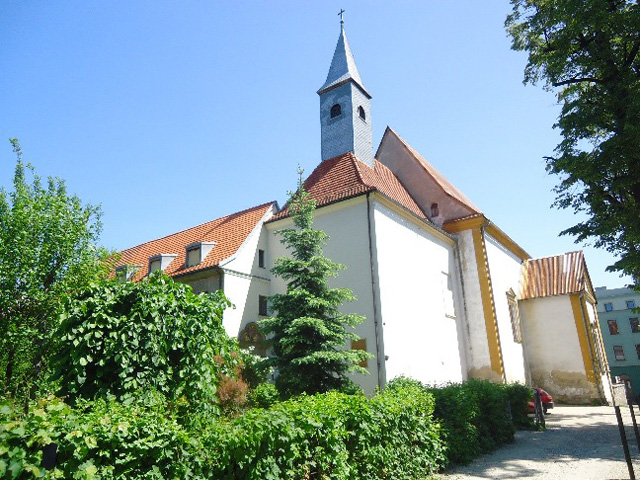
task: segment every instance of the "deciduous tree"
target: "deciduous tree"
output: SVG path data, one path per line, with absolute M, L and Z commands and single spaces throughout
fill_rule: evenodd
M 0 333 L 0 392 L 12 396 L 26 396 L 34 384 L 41 378 L 47 362 L 51 333 L 56 321 L 59 306 L 65 294 L 106 273 L 108 269 L 104 262 L 106 252 L 96 246 L 101 229 L 100 208 L 90 205 L 83 205 L 79 198 L 67 193 L 64 181 L 50 177 L 44 186 L 31 166 L 24 164 L 19 142 L 12 138 L 13 149 L 17 156 L 12 192 L 0 188 Z
M 561 180 L 555 189 L 557 206 L 585 214 L 587 218 L 561 232 L 575 236 L 577 242 L 592 241 L 595 245 L 620 256 L 620 260 L 607 269 L 640 277 L 640 139 L 640 3 L 632 0 L 511 0 L 513 11 L 505 22 L 515 49 L 528 52 L 528 63 L 525 70 L 525 83 L 543 82 L 546 89 L 556 92 L 562 108 L 556 126 L 563 137 L 553 155 L 546 158 L 548 172 L 561 176 Z

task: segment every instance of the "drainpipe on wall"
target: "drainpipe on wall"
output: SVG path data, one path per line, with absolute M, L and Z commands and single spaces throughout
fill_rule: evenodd
M 383 344 L 381 346 L 381 328 L 379 315 L 378 300 L 376 293 L 377 278 L 374 266 L 374 261 L 375 257 L 373 249 L 373 239 L 372 214 L 370 200 L 370 192 L 366 193 L 367 209 L 368 245 L 369 250 L 370 272 L 373 313 L 374 313 L 374 324 L 376 351 L 376 356 L 378 385 L 379 389 L 383 390 L 386 380 L 386 367 L 383 362 L 385 361 Z

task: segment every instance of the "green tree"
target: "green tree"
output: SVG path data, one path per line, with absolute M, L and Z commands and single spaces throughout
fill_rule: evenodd
M 99 207 L 82 204 L 79 198 L 68 194 L 64 181 L 49 177 L 45 187 L 30 165 L 24 164 L 19 143 L 16 139 L 10 139 L 17 158 L 12 192 L 0 188 L 0 333 L 0 391 L 9 396 L 24 397 L 41 381 L 47 363 L 51 333 L 55 325 L 59 306 L 65 294 L 108 272 L 104 261 L 107 252 L 96 247 L 101 228 Z
M 129 282 L 104 281 L 92 284 L 74 297 L 68 299 L 62 321 L 57 332 L 56 352 L 52 359 L 53 376 L 60 379 L 61 394 L 73 398 L 95 399 L 113 395 L 122 401 L 145 389 L 155 389 L 173 402 L 183 397 L 190 406 L 202 412 L 217 410 L 216 389 L 222 375 L 235 377 L 234 369 L 238 356 L 234 355 L 235 345 L 228 337 L 222 325 L 222 315 L 229 302 L 221 291 L 211 294 L 195 294 L 190 286 L 175 281 L 158 271 L 150 276 L 147 281 L 135 283 Z
M 623 272 L 640 279 L 640 144 L 640 3 L 629 0 L 511 0 L 513 11 L 505 23 L 512 40 L 512 48 L 528 52 L 528 63 L 525 69 L 525 83 L 543 82 L 547 90 L 555 91 L 562 108 L 556 125 L 562 136 L 554 155 L 546 158 L 548 172 L 560 176 L 561 180 L 555 189 L 555 206 L 584 214 L 587 219 L 561 232 L 575 236 L 577 242 L 593 241 L 594 246 L 604 248 L 621 258 L 607 270 Z
M 357 364 L 372 355 L 362 350 L 345 349 L 349 340 L 358 340 L 357 335 L 345 329 L 363 322 L 363 317 L 357 315 L 340 313 L 339 308 L 343 303 L 354 299 L 352 292 L 344 288 L 329 288 L 328 279 L 336 276 L 344 266 L 333 262 L 323 256 L 322 249 L 328 237 L 323 231 L 312 228 L 315 202 L 305 190 L 300 178 L 298 191 L 290 195 L 289 208 L 295 227 L 280 230 L 281 242 L 289 248 L 292 257 L 277 258 L 272 272 L 288 282 L 286 293 L 270 297 L 271 308 L 276 316 L 260 321 L 261 326 L 269 338 L 272 354 L 267 363 L 277 369 L 276 386 L 283 397 L 305 393 L 312 394 L 334 390 L 352 390 L 355 386 L 346 374 L 353 372 L 368 373 Z

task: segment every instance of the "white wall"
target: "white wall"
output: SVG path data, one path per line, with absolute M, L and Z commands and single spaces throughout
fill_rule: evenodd
M 511 318 L 506 293 L 511 289 L 518 295 L 521 269 L 521 260 L 506 249 L 497 241 L 488 235 L 485 235 L 485 241 L 493 294 L 505 375 L 507 382 L 517 382 L 526 383 L 525 370 L 522 343 L 515 343 Z
M 599 398 L 596 386 L 587 380 L 583 359 L 569 294 L 547 297 L 519 301 L 523 332 L 526 343 L 528 365 L 534 384 L 548 390 L 556 401 L 589 402 L 591 398 Z
M 385 354 L 388 358 L 385 365 L 388 380 L 400 375 L 405 375 L 430 384 L 463 380 L 461 357 L 464 353 L 459 343 L 457 322 L 462 312 L 459 303 L 459 283 L 452 268 L 454 264 L 454 241 L 434 232 L 430 228 L 413 222 L 382 203 L 374 202 L 374 215 L 381 316 L 383 324 L 384 346 Z
M 496 373 L 492 369 L 485 320 L 474 244 L 471 230 L 457 232 L 461 274 L 464 291 L 464 297 L 466 316 L 465 331 L 467 339 L 466 362 L 466 369 L 469 376 L 476 378 L 485 378 L 499 380 Z
M 333 287 L 351 288 L 358 301 L 344 304 L 340 310 L 344 313 L 353 313 L 365 316 L 365 321 L 355 328 L 355 333 L 366 340 L 368 352 L 376 355 L 376 337 L 374 321 L 373 296 L 371 285 L 371 267 L 370 263 L 366 197 L 362 196 L 318 209 L 315 213 L 314 227 L 322 230 L 330 236 L 323 254 L 332 261 L 346 265 L 346 269 L 341 271 L 337 278 L 330 279 L 329 284 Z M 275 258 L 287 255 L 285 247 L 280 242 L 280 236 L 274 235 L 274 230 L 291 227 L 292 223 L 291 217 L 280 221 L 267 224 L 267 239 L 269 263 L 270 268 Z M 353 378 L 369 394 L 373 393 L 378 386 L 378 369 L 375 357 L 368 360 L 369 375 L 356 374 Z M 271 278 L 269 295 L 286 292 L 286 283 L 280 278 L 275 277 Z

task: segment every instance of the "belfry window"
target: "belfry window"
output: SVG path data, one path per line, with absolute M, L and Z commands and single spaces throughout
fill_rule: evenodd
M 358 109 L 358 113 L 361 119 L 366 120 L 366 114 L 364 108 L 361 106 L 359 106 Z
M 331 108 L 330 112 L 330 116 L 331 118 L 335 118 L 341 115 L 341 105 L 339 104 L 334 104 Z

